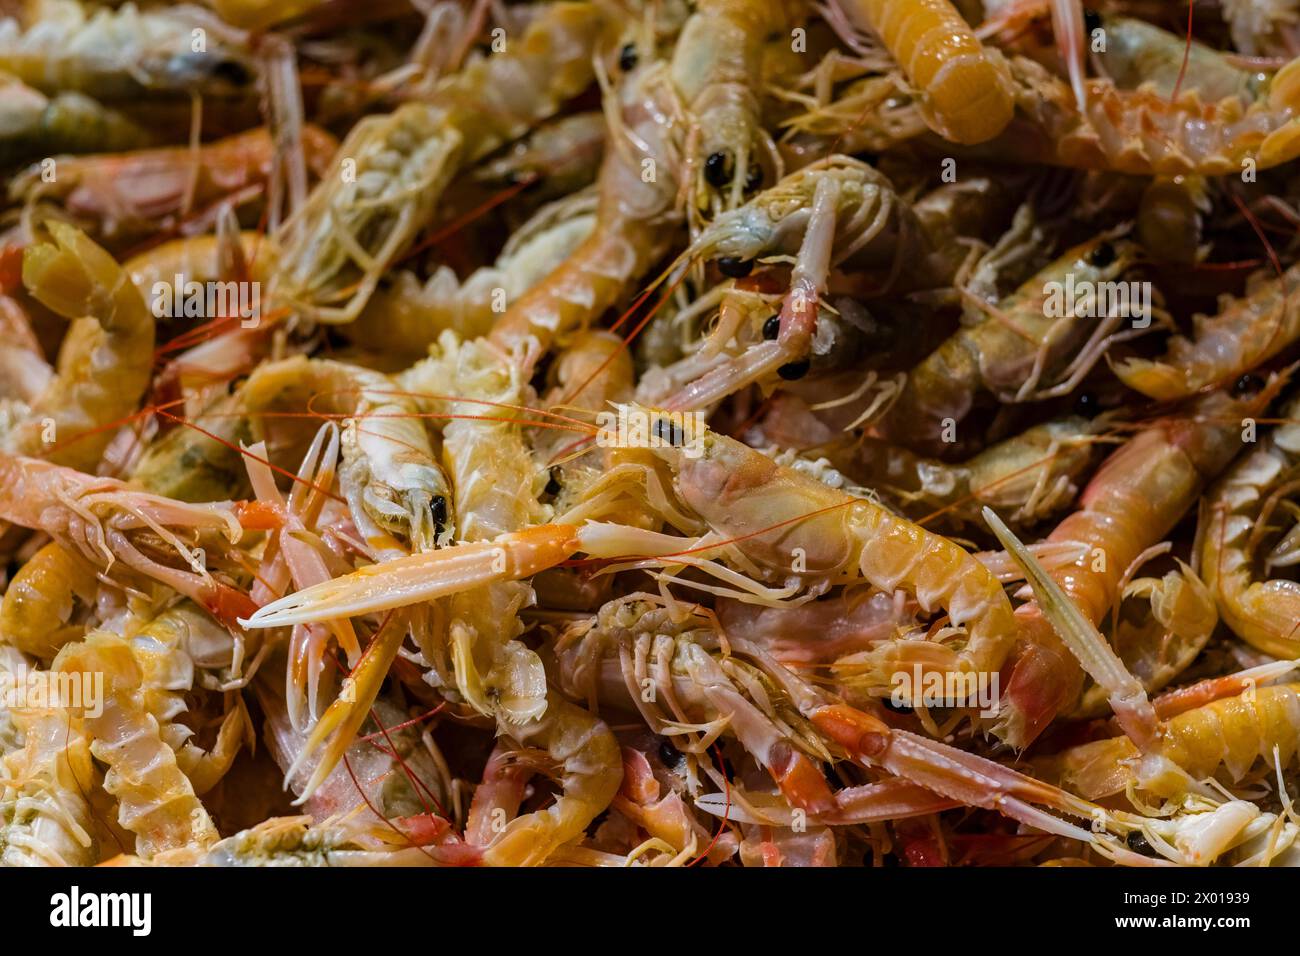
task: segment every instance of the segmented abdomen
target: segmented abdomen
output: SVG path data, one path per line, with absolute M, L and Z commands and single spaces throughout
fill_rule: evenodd
M 1274 746 L 1278 746 L 1280 763 L 1285 768 L 1295 755 L 1300 742 L 1300 684 L 1262 687 L 1237 697 L 1219 700 L 1171 718 L 1167 726 L 1162 747 L 1164 754 L 1195 777 L 1209 777 L 1222 765 L 1234 779 L 1240 779 L 1259 759 L 1272 764 Z
M 927 123 L 941 135 L 955 142 L 969 144 L 983 142 L 998 135 L 1012 119 L 1013 107 L 1008 72 L 979 42 L 972 30 L 948 0 L 856 0 L 856 5 L 876 31 L 909 78 L 924 93 Z

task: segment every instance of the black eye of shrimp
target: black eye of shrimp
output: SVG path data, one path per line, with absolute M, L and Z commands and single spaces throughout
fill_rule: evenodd
M 233 60 L 222 60 L 211 67 L 211 74 L 214 78 L 222 80 L 236 87 L 242 87 L 251 83 L 253 78 L 249 70 L 242 64 Z
M 718 258 L 717 263 L 720 273 L 730 278 L 741 278 L 747 276 L 753 271 L 754 261 L 731 256 Z
M 806 359 L 785 364 L 778 369 L 778 373 L 781 378 L 785 380 L 791 381 L 800 379 L 806 375 L 810 368 L 810 361 Z
M 635 68 L 638 62 L 638 54 L 637 49 L 634 43 L 629 42 L 622 47 L 619 54 L 618 65 L 623 72 L 629 72 Z
M 1094 266 L 1100 268 L 1104 268 L 1110 265 L 1115 261 L 1117 254 L 1114 245 L 1108 241 L 1103 241 L 1089 255 L 1089 262 Z
M 1236 397 L 1241 397 L 1258 391 L 1264 384 L 1262 380 L 1258 376 L 1248 373 L 1241 376 L 1234 384 L 1232 388 L 1232 394 Z
M 704 178 L 711 185 L 719 188 L 727 184 L 732 176 L 733 160 L 731 154 L 724 150 L 712 153 L 707 158 L 704 165 Z
M 1149 842 L 1143 833 L 1135 830 L 1129 833 L 1126 838 L 1126 843 L 1131 851 L 1144 855 L 1154 855 Z
M 1098 400 L 1095 394 L 1088 392 L 1084 392 L 1079 394 L 1074 403 L 1074 409 L 1076 413 L 1085 417 L 1093 414 L 1097 411 Z
M 664 765 L 670 769 L 675 768 L 679 765 L 682 760 L 684 755 L 674 745 L 669 738 L 664 738 L 660 744 L 658 750 L 658 754 L 659 758 Z
M 430 514 L 437 533 L 441 534 L 445 529 L 447 517 L 447 503 L 445 497 L 441 496 L 435 496 L 430 503 Z
M 780 330 L 780 314 L 774 314 L 765 321 L 762 328 L 762 335 L 765 340 L 774 340 L 778 338 Z

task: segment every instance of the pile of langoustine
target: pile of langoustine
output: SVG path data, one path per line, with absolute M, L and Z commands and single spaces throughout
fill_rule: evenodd
M 209 6 L 0 3 L 0 158 L 9 182 L 0 242 L 0 547 L 8 561 L 0 625 L 0 863 L 21 864 L 780 865 L 1282 865 L 1300 861 L 1293 774 L 1300 737 L 1300 387 L 1294 376 L 1300 325 L 1300 190 L 1288 172 L 1300 149 L 1298 4 L 916 0 L 608 0 L 505 5 L 484 0 L 212 0 Z

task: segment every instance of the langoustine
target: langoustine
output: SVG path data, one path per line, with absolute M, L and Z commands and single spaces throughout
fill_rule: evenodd
M 0 860 L 7 864 L 755 866 L 921 863 L 1294 864 L 1300 851 L 1287 785 L 1300 719 L 1290 657 L 1295 656 L 1296 493 L 1294 248 L 1270 243 L 1297 215 L 1287 177 L 1296 151 L 1292 22 L 1222 5 L 1235 53 L 1198 27 L 1192 47 L 1150 22 L 1061 2 L 990 4 L 987 23 L 968 23 L 954 2 L 708 0 L 693 7 L 607 3 L 375 6 L 219 0 L 210 10 L 90 9 L 52 0 L 0 23 L 0 68 L 8 70 L 0 160 L 16 167 L 0 241 L 0 463 L 1 679 L 56 691 L 42 701 L 0 701 Z M 262 308 L 238 314 L 216 293 L 260 294 Z M 60 694 L 104 677 L 102 703 Z M 194 26 L 209 31 L 206 57 L 180 46 Z M 1111 42 L 1086 61 L 1081 40 L 1098 28 Z M 160 305 L 159 283 L 191 304 Z

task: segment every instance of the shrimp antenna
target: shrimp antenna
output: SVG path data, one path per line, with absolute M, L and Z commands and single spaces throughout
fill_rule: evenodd
M 1054 34 L 1066 64 L 1071 87 L 1080 113 L 1086 115 L 1087 100 L 1084 85 L 1084 67 L 1085 27 L 1080 0 L 1051 0 L 1051 16 Z

